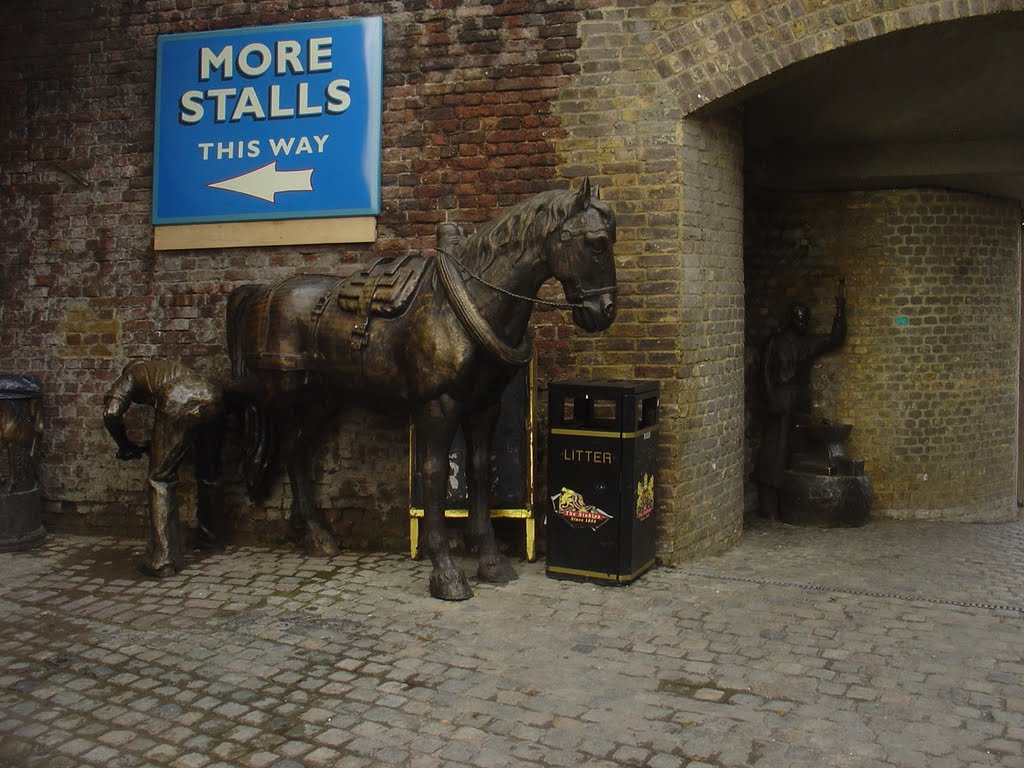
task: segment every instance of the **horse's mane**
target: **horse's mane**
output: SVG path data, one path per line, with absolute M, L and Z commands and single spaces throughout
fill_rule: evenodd
M 547 236 L 572 215 L 578 193 L 572 189 L 541 192 L 507 209 L 472 235 L 467 236 L 461 247 L 461 253 L 464 263 L 478 274 L 483 274 L 497 263 L 499 254 L 505 253 L 508 263 L 514 264 L 521 260 L 526 253 L 540 252 Z M 614 227 L 611 211 L 595 197 L 591 199 L 590 205 L 598 209 L 606 221 L 611 219 L 610 226 Z

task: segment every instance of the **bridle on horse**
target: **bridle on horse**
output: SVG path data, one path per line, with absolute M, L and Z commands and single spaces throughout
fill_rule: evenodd
M 473 271 L 463 262 L 452 253 L 440 247 L 434 249 L 452 261 L 471 278 L 482 285 L 501 294 L 539 306 L 544 306 L 559 309 L 582 309 L 584 305 L 583 300 L 595 296 L 611 293 L 617 293 L 617 287 L 613 285 L 587 289 L 578 288 L 572 292 L 577 301 L 567 302 L 551 301 L 516 293 L 488 281 Z M 573 229 L 563 226 L 559 233 L 559 240 L 564 245 L 576 238 L 592 233 L 603 233 L 607 230 Z
M 529 362 L 534 352 L 527 333 L 518 347 L 512 347 L 498 337 L 476 307 L 455 267 L 459 268 L 471 278 L 488 288 L 504 295 L 536 305 L 572 310 L 585 308 L 584 300 L 590 297 L 616 292 L 616 286 L 607 286 L 589 289 L 574 286 L 573 297 L 577 300 L 570 302 L 558 302 L 522 295 L 493 284 L 471 270 L 457 257 L 445 249 L 438 247 L 438 272 L 447 297 L 460 320 L 478 342 L 494 356 L 507 364 L 521 366 Z M 563 225 L 559 233 L 559 239 L 562 246 L 588 233 L 586 229 L 574 230 Z

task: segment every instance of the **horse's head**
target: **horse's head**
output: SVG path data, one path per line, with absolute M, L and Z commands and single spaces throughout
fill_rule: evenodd
M 608 206 L 599 200 L 597 194 L 592 194 L 590 182 L 587 178 L 573 200 L 567 217 L 549 236 L 547 251 L 549 266 L 554 277 L 561 282 L 567 301 L 573 305 L 572 313 L 575 324 L 587 331 L 605 330 L 615 318 L 616 276 L 613 251 L 616 234 L 614 214 Z

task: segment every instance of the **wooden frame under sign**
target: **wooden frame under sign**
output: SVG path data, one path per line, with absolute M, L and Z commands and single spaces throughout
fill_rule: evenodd
M 288 219 L 263 221 L 231 222 L 154 226 L 154 251 L 257 246 L 362 243 L 376 242 L 376 218 L 371 216 L 361 217 L 310 219 Z
M 492 473 L 491 518 L 521 519 L 524 524 L 525 554 L 529 562 L 536 560 L 536 521 L 534 507 L 534 445 L 536 384 L 534 359 L 516 373 L 503 394 L 499 419 L 491 449 Z M 469 514 L 465 480 L 466 450 L 460 427 L 449 454 L 450 468 L 448 494 L 445 510 L 445 518 L 467 518 Z M 419 554 L 419 526 L 424 514 L 420 478 L 416 459 L 414 426 L 410 423 L 409 436 L 410 555 L 414 560 Z

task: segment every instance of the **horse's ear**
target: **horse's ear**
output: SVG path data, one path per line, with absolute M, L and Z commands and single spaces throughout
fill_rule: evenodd
M 589 176 L 585 177 L 581 188 L 577 194 L 575 202 L 575 208 L 580 211 L 585 210 L 588 206 L 591 200 L 592 192 Z

